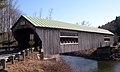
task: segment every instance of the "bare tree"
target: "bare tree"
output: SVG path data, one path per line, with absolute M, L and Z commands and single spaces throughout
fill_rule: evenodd
M 6 8 L 0 10 L 0 15 L 1 21 L 0 25 L 1 31 L 0 29 L 2 36 L 1 34 L 2 39 L 1 37 L 2 41 L 2 43 L 6 43 L 7 42 L 10 47 L 10 43 L 13 39 L 13 37 L 11 33 L 11 28 L 12 26 L 17 20 L 20 16 L 21 13 L 18 9 L 17 4 L 18 0 L 5 0 L 3 4 L 7 5 L 7 7 L 4 7 Z
M 2 8 L 6 7 L 6 5 L 2 3 L 6 0 L 0 0 L 0 8 Z
M 83 20 L 81 23 L 77 22 L 75 23 L 78 25 L 89 26 L 91 26 L 91 23 L 88 21 Z
M 85 26 L 89 26 L 92 25 L 88 22 L 90 21 L 83 21 L 82 20 L 81 25 Z
M 43 8 L 40 8 L 40 11 L 39 12 L 35 11 L 33 14 L 34 17 L 38 17 L 38 15 L 39 15 L 39 18 L 42 18 L 42 12 L 43 12 Z M 46 19 L 52 19 L 52 13 L 53 13 L 53 9 L 51 7 L 50 10 L 48 11 L 48 16 L 46 17 Z M 38 14 L 39 13 L 39 14 Z
M 52 19 L 52 17 L 53 9 L 51 8 L 49 12 L 49 14 L 48 19 Z
M 39 18 L 43 17 L 42 16 L 42 7 L 40 10 L 40 14 Z

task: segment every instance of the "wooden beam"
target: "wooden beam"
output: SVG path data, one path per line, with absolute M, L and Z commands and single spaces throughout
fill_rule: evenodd
M 23 62 L 25 59 L 25 50 L 23 50 L 22 52 Z
M 18 61 L 20 61 L 20 56 L 21 52 L 18 52 L 17 56 L 18 54 Z
M 15 59 L 15 55 L 12 55 L 11 58 L 12 64 L 15 64 L 14 57 Z
M 6 62 L 8 58 L 4 58 L 6 59 L 2 59 L 1 61 L 2 67 L 3 65 L 3 70 L 7 69 L 6 68 Z

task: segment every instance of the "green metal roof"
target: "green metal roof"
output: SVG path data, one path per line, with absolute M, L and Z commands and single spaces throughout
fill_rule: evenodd
M 53 20 L 45 19 L 38 18 L 36 17 L 26 16 L 22 16 L 34 25 L 34 26 L 41 27 L 55 28 L 65 29 L 74 30 L 81 31 L 90 32 L 99 33 L 108 34 L 112 34 L 113 36 L 113 33 L 107 30 L 103 29 L 96 28 L 83 26 L 75 24 L 67 23 Z

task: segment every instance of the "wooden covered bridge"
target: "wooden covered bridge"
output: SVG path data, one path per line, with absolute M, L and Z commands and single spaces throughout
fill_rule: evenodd
M 24 50 L 22 49 L 33 47 L 39 48 L 44 51 L 44 57 L 50 57 L 55 54 L 70 52 L 82 50 L 86 49 L 102 47 L 111 45 L 113 41 L 113 33 L 112 33 L 107 30 L 95 28 L 90 27 L 82 26 L 76 24 L 72 24 L 58 21 L 52 20 L 44 19 L 28 16 L 21 16 L 15 24 L 13 25 L 12 30 L 13 35 L 17 41 L 18 43 L 19 49 Z

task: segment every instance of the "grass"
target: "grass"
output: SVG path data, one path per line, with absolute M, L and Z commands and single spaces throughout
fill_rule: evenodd
M 37 59 L 36 54 L 34 54 L 30 55 L 29 57 L 27 57 L 25 61 L 17 62 L 17 63 L 13 65 L 11 64 L 7 65 L 7 71 L 10 72 L 77 72 L 73 70 L 70 68 L 70 67 L 69 63 L 66 62 L 62 59 L 61 59 L 58 61 L 54 60 L 56 59 L 48 60 L 42 60 L 42 61 Z

